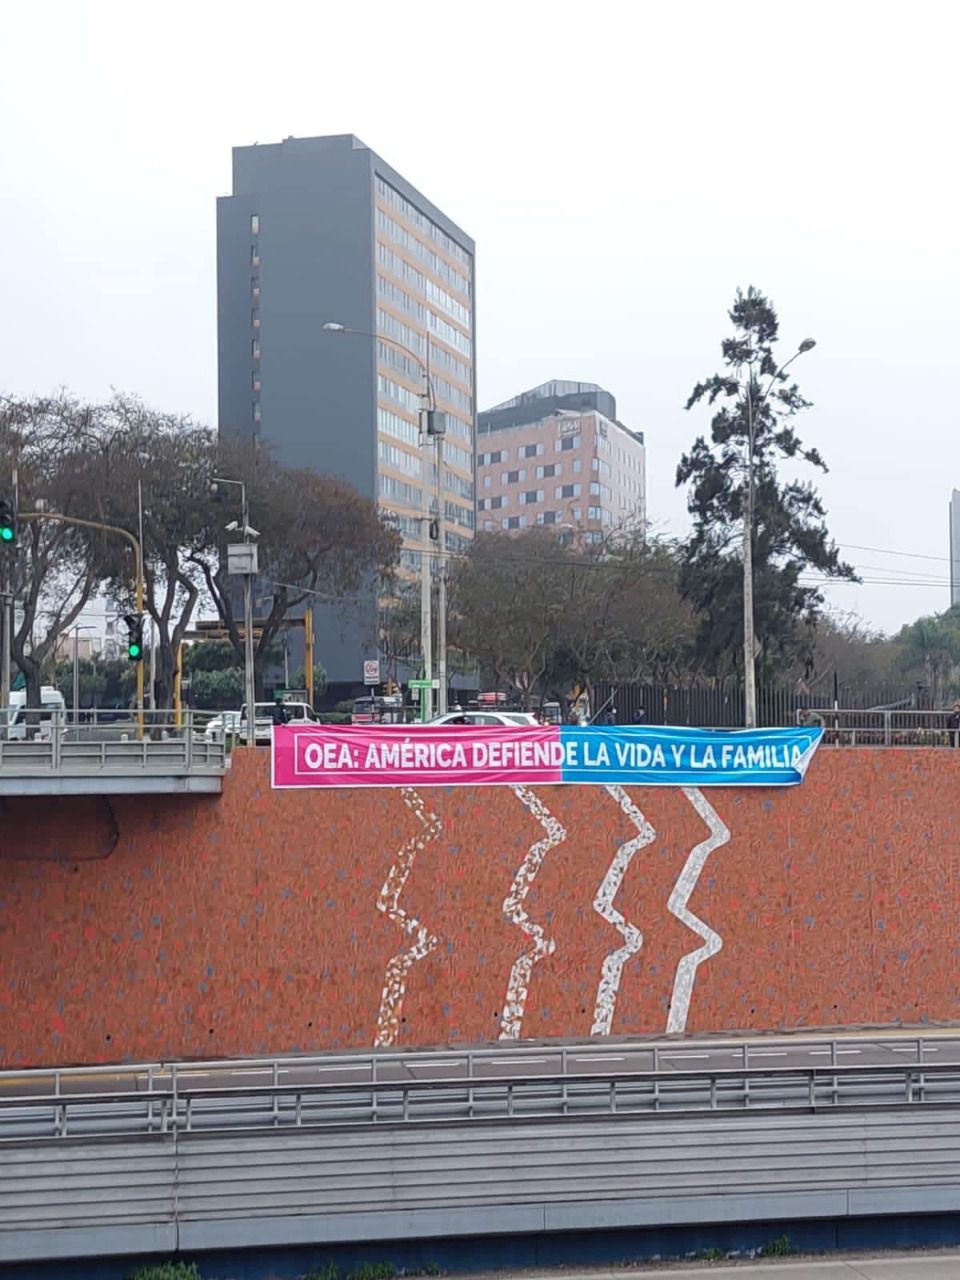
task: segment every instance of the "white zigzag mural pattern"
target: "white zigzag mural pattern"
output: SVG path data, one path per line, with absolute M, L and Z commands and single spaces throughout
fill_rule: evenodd
M 591 1036 L 602 1036 L 610 1034 L 624 966 L 642 947 L 643 936 L 639 928 L 628 922 L 620 911 L 615 908 L 614 903 L 635 854 L 655 840 L 657 833 L 621 786 L 610 786 L 605 788 L 637 829 L 638 835 L 620 845 L 598 889 L 593 905 L 596 912 L 619 931 L 623 939 L 623 945 L 612 951 L 604 959 L 596 997 Z
M 442 831 L 442 822 L 434 813 L 425 811 L 424 801 L 413 788 L 400 788 L 403 801 L 416 818 L 421 830 L 409 838 L 399 849 L 378 897 L 377 909 L 399 925 L 412 944 L 396 953 L 387 964 L 376 1029 L 374 1047 L 387 1047 L 395 1044 L 398 1037 L 408 971 L 420 960 L 427 956 L 441 940 L 417 919 L 407 914 L 398 903 L 419 852 Z
M 547 937 L 542 926 L 531 920 L 525 908 L 525 900 L 548 852 L 566 839 L 566 831 L 534 792 L 523 786 L 516 786 L 512 790 L 547 832 L 546 837 L 531 846 L 519 867 L 503 904 L 503 914 L 531 940 L 532 946 L 517 957 L 511 969 L 501 1021 L 500 1039 L 516 1039 L 520 1037 L 533 967 L 543 958 L 555 950 L 555 940 Z
M 683 1032 L 686 1028 L 688 1014 L 699 966 L 723 949 L 722 937 L 689 910 L 688 904 L 710 854 L 730 840 L 730 831 L 698 788 L 683 788 L 684 794 L 708 828 L 709 836 L 691 850 L 674 886 L 668 901 L 668 908 L 673 915 L 704 940 L 704 945 L 680 958 L 677 966 L 666 1028 L 667 1033 Z

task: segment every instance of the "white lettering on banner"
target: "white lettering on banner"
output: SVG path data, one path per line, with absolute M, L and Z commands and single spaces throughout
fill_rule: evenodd
M 617 763 L 622 768 L 644 769 L 666 767 L 666 758 L 661 744 L 655 744 L 628 742 L 620 742 L 615 744 Z M 677 757 L 677 747 L 673 747 L 674 764 L 680 768 L 680 761 Z M 601 762 L 609 766 L 609 758 Z M 681 754 L 683 748 L 679 748 Z
M 304 763 L 307 768 L 315 770 L 331 771 L 343 768 L 350 769 L 354 767 L 355 763 L 347 743 L 337 744 L 333 742 L 310 742 L 304 750 L 303 757 Z

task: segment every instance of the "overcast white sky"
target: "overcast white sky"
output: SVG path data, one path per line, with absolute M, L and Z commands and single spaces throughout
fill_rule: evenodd
M 474 236 L 478 244 L 478 394 L 482 408 L 550 377 L 596 380 L 616 394 L 621 420 L 647 433 L 649 514 L 657 527 L 678 534 L 687 527 L 683 496 L 672 487 L 676 459 L 708 418 L 682 410 L 691 384 L 716 368 L 735 286 L 756 283 L 775 300 L 785 345 L 813 335 L 819 346 L 795 366 L 803 390 L 816 404 L 801 425 L 832 466 L 822 485 L 834 534 L 867 579 L 931 579 L 931 585 L 830 587 L 828 599 L 886 629 L 948 604 L 947 501 L 960 476 L 955 378 L 960 322 L 956 45 L 960 20 L 951 0 L 786 2 L 493 0 L 468 5 L 432 0 L 412 4 L 194 0 L 149 4 L 96 0 L 2 1 L 0 217 L 6 290 L 0 321 L 0 391 L 29 394 L 64 385 L 89 398 L 123 387 L 162 407 L 216 421 L 215 196 L 229 192 L 231 145 L 354 131 Z M 895 557 L 866 546 L 940 559 Z

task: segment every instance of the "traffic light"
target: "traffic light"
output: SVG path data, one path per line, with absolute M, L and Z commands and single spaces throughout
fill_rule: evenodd
M 127 654 L 130 661 L 139 662 L 143 660 L 143 614 L 125 615 L 124 622 L 128 630 Z
M 0 546 L 15 546 L 17 534 L 16 521 L 16 512 L 13 503 L 7 499 L 0 499 Z

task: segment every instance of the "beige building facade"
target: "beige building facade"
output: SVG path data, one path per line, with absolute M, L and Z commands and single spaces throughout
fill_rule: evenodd
M 646 519 L 644 436 L 617 421 L 614 397 L 596 385 L 554 380 L 480 414 L 477 441 L 477 530 L 516 532 L 538 526 L 554 528 L 563 542 L 599 543 L 617 532 L 643 529 Z

